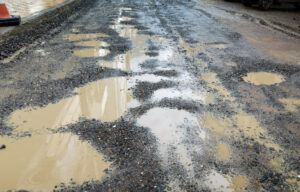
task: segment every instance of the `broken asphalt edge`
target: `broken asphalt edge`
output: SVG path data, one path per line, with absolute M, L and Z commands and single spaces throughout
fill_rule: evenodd
M 36 40 L 41 37 L 52 29 L 53 29 L 59 26 L 74 13 L 87 6 L 83 4 L 91 5 L 96 0 L 68 0 L 63 3 L 58 5 L 44 10 L 34 15 L 23 20 L 20 26 L 12 27 L 0 35 L 0 61 L 12 55 L 17 51 L 26 46 L 32 44 Z

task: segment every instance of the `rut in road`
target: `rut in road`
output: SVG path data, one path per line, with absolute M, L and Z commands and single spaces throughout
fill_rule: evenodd
M 293 79 L 300 70 L 297 66 L 275 63 L 262 58 L 245 42 L 240 34 L 231 31 L 199 6 L 196 1 L 102 1 L 98 0 L 88 13 L 75 21 L 70 18 L 64 28 L 57 28 L 61 32 L 48 39 L 43 37 L 26 49 L 15 58 L 8 59 L 0 71 L 1 88 L 6 92 L 1 98 L 0 110 L 2 115 L 0 145 L 5 144 L 6 148 L 0 151 L 0 169 L 5 171 L 0 173 L 0 190 L 43 190 L 130 191 L 255 191 L 259 190 L 292 191 L 297 189 L 297 143 L 293 143 L 297 135 L 279 128 L 289 125 L 294 127 L 300 124 L 297 120 L 297 101 L 282 97 L 285 83 L 292 87 L 298 87 Z M 298 93 L 287 91 L 291 98 L 296 98 Z M 271 95 L 275 90 L 280 90 L 281 95 Z M 272 70 L 271 66 L 276 66 L 276 71 Z M 15 164 L 21 165 L 16 169 Z

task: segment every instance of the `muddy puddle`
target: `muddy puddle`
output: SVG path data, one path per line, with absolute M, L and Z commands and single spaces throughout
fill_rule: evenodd
M 105 34 L 97 33 L 93 34 L 67 34 L 63 35 L 63 39 L 66 40 L 73 42 L 76 41 L 80 41 L 73 43 L 77 46 L 84 47 L 90 47 L 88 48 L 75 49 L 74 51 L 74 55 L 82 58 L 86 58 L 103 57 L 109 54 L 111 52 L 105 48 L 109 46 L 109 44 L 103 41 L 97 40 L 95 40 L 96 38 L 101 37 L 107 37 Z
M 119 77 L 115 78 L 110 78 L 93 82 L 81 87 L 75 89 L 74 92 L 76 95 L 63 99 L 54 104 L 48 104 L 47 106 L 39 108 L 30 107 L 13 112 L 6 121 L 9 126 L 17 127 L 16 131 L 29 131 L 40 132 L 45 130 L 46 128 L 55 129 L 59 128 L 68 124 L 77 122 L 82 117 L 89 119 L 96 119 L 105 122 L 114 121 L 123 115 L 127 108 L 131 106 L 131 101 L 134 103 L 130 94 L 127 90 L 127 79 L 124 77 Z
M 216 153 L 217 159 L 221 161 L 226 162 L 229 160 L 230 156 L 230 151 L 228 145 L 224 143 L 218 143 L 216 146 Z
M 251 72 L 244 76 L 243 79 L 244 81 L 250 83 L 254 84 L 255 85 L 271 85 L 280 83 L 284 81 L 285 81 L 285 77 L 279 74 L 272 73 L 266 72 Z
M 108 49 L 98 48 L 95 47 L 95 48 L 80 49 L 74 50 L 74 55 L 79 56 L 77 57 L 88 58 L 99 57 L 103 57 L 109 54 L 109 50 Z
M 197 118 L 192 114 L 186 111 L 166 108 L 155 107 L 151 109 L 145 114 L 140 117 L 137 121 L 138 126 L 143 126 L 149 128 L 152 133 L 157 137 L 159 145 L 159 151 L 163 159 L 163 162 L 166 167 L 168 167 L 168 160 L 170 153 L 174 153 L 174 156 L 172 158 L 180 164 L 187 170 L 190 177 L 193 177 L 194 171 L 193 172 L 192 161 L 190 152 L 193 147 L 193 153 L 201 152 L 201 148 L 195 148 L 195 145 L 184 142 L 187 132 L 187 126 L 191 129 L 195 130 L 196 134 L 201 140 L 205 140 L 206 136 L 206 132 L 200 128 L 197 122 Z
M 31 137 L 22 138 L 18 139 L 6 137 L 0 137 L 0 145 L 5 144 L 7 148 L 0 150 L 0 191 L 15 190 L 19 190 L 24 189 L 32 191 L 52 191 L 55 185 L 58 185 L 62 182 L 68 184 L 71 180 L 79 184 L 83 183 L 84 181 L 97 180 L 101 180 L 105 174 L 104 170 L 109 168 L 110 163 L 105 161 L 103 155 L 94 149 L 88 142 L 79 140 L 78 136 L 67 133 L 62 134 L 42 135 L 35 135 Z
M 205 181 L 205 185 L 211 190 L 217 192 L 246 192 L 245 188 L 246 188 L 248 184 L 247 180 L 244 176 L 240 175 L 235 176 L 223 175 L 213 170 L 206 176 Z
M 133 25 L 122 24 L 123 21 L 129 21 L 134 18 L 124 17 L 122 16 L 122 12 L 127 10 L 120 9 L 118 18 L 114 20 L 114 24 L 110 26 L 110 27 L 118 32 L 120 36 L 130 39 L 132 43 L 132 49 L 125 53 L 117 56 L 111 61 L 104 61 L 102 60 L 98 62 L 99 65 L 105 67 L 119 69 L 129 71 L 136 71 L 134 72 L 141 71 L 140 63 L 141 64 L 148 60 L 155 59 L 162 62 L 171 62 L 174 56 L 173 50 L 170 47 L 166 46 L 160 49 L 155 52 L 155 56 L 153 55 L 151 56 L 146 54 L 148 47 L 148 43 L 150 40 L 155 42 L 161 44 L 165 39 L 143 34 L 138 34 L 139 30 L 135 29 Z
M 207 44 L 207 46 L 212 48 L 219 49 L 226 49 L 227 47 L 227 45 L 225 44 L 220 44 L 222 43 L 218 44 Z
M 76 46 L 80 46 L 91 47 L 108 47 L 109 45 L 109 44 L 103 41 L 94 40 L 92 41 L 82 41 L 75 43 Z
M 300 99 L 298 98 L 282 98 L 278 100 L 283 104 L 286 111 L 293 112 L 297 112 L 300 106 Z
M 67 34 L 63 35 L 63 39 L 65 40 L 72 41 L 77 41 L 81 40 L 94 39 L 100 37 L 107 37 L 107 35 L 102 33 L 92 33 L 90 34 Z
M 177 143 L 181 139 L 181 135 L 176 134 L 176 130 L 177 132 L 179 126 L 183 125 L 185 121 L 185 119 L 191 119 L 195 118 L 190 113 L 183 110 L 179 110 L 166 108 L 152 108 L 144 115 L 139 118 L 137 122 L 138 125 L 150 128 L 154 135 L 158 137 L 161 142 L 167 144 L 173 143 Z

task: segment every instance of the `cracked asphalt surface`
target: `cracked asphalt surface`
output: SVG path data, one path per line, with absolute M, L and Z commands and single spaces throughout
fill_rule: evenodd
M 185 0 L 164 1 L 160 0 L 139 1 L 123 0 L 89 0 L 84 7 L 72 15 L 59 18 L 49 31 L 38 30 L 36 34 L 28 34 L 23 48 L 16 52 L 1 52 L 0 81 L 0 191 L 217 191 L 299 191 L 300 91 L 299 39 L 250 21 L 237 18 L 210 5 L 207 1 Z M 277 50 L 276 46 L 289 49 Z M 274 47 L 273 53 L 269 48 Z

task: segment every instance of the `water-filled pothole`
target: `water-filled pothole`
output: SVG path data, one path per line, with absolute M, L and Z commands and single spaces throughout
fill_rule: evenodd
M 74 55 L 78 56 L 79 57 L 86 58 L 99 57 L 103 57 L 109 54 L 110 51 L 107 49 L 95 47 L 95 48 L 78 49 L 74 50 Z
M 17 127 L 16 131 L 43 131 L 47 128 L 55 129 L 77 121 L 82 117 L 89 119 L 95 119 L 107 122 L 113 121 L 121 117 L 130 105 L 132 98 L 130 94 L 127 90 L 127 81 L 125 77 L 118 77 L 116 78 L 110 78 L 90 83 L 82 87 L 77 88 L 73 91 L 78 94 L 62 100 L 54 104 L 48 104 L 48 106 L 36 108 L 30 107 L 23 109 L 17 110 L 10 115 L 7 120 L 7 124 L 11 126 Z
M 93 47 L 105 47 L 109 46 L 109 44 L 103 41 L 93 40 L 89 41 L 82 41 L 75 43 L 76 46 L 80 46 Z
M 99 37 L 107 37 L 107 35 L 102 33 L 92 33 L 90 34 L 67 34 L 63 35 L 63 39 L 66 40 L 73 41 L 77 41 L 87 39 L 93 39 Z
M 85 181 L 96 180 L 101 180 L 105 174 L 104 170 L 108 168 L 110 163 L 103 160 L 103 155 L 96 150 L 86 141 L 83 142 L 79 140 L 78 136 L 67 133 L 61 133 L 59 134 L 37 135 L 30 137 L 17 139 L 6 137 L 0 137 L 0 145 L 5 144 L 6 148 L 0 151 L 0 191 L 15 190 L 19 190 L 24 189 L 32 191 L 52 191 L 55 185 L 58 185 L 62 182 L 69 183 L 71 179 L 75 182 L 80 184 Z
M 244 81 L 250 83 L 254 84 L 255 85 L 271 85 L 280 83 L 284 81 L 285 81 L 285 77 L 279 74 L 272 73 L 266 72 L 251 72 L 244 76 L 243 79 Z

